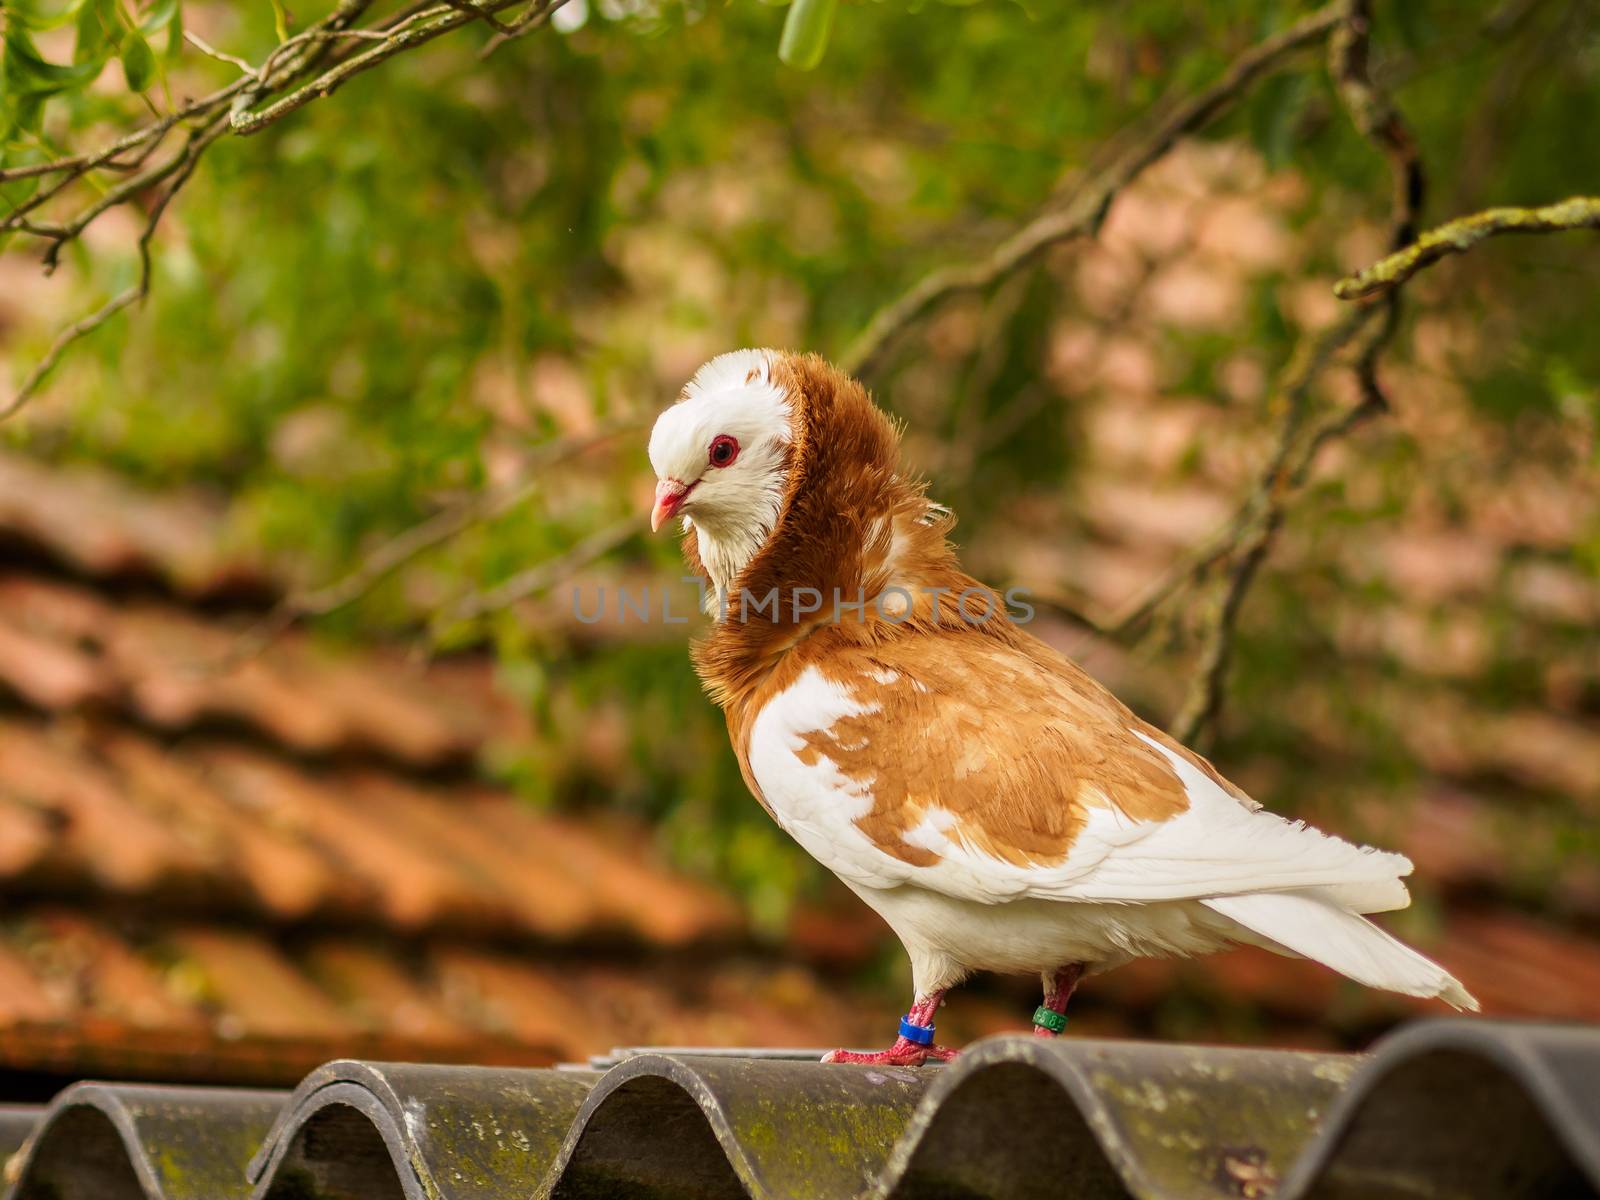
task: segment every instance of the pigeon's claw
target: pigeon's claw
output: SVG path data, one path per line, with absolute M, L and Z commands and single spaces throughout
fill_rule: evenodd
M 958 1054 L 957 1050 L 937 1045 L 922 1045 L 911 1041 L 904 1037 L 899 1037 L 893 1045 L 885 1050 L 874 1052 L 862 1052 L 839 1049 L 826 1053 L 820 1061 L 824 1063 L 838 1063 L 885 1066 L 919 1066 L 930 1060 L 942 1062 L 951 1060 Z

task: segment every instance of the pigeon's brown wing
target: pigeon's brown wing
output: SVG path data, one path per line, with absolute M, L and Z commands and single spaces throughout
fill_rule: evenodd
M 1083 671 L 1033 639 L 1001 639 L 954 631 L 817 655 L 762 707 L 748 727 L 742 756 L 771 813 L 817 858 L 853 884 L 882 887 L 908 883 L 968 899 L 996 902 L 1028 896 L 1064 900 L 1131 902 L 1316 887 L 1347 888 L 1354 899 L 1388 907 L 1405 894 L 1396 878 L 1411 869 L 1406 859 L 1355 846 L 1263 811 L 1220 778 L 1209 764 L 1140 720 Z

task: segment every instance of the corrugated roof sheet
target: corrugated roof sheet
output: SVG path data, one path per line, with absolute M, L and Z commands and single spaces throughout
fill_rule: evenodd
M 559 1197 L 823 1198 L 1163 1199 L 1328 1197 L 1580 1200 L 1600 1194 L 1600 1029 L 1451 1019 L 1420 1023 L 1384 1040 L 1370 1056 L 1011 1036 L 980 1042 L 947 1068 L 877 1069 L 775 1059 L 640 1052 L 605 1070 L 526 1070 L 341 1061 L 316 1069 L 291 1093 L 75 1084 L 42 1111 L 0 1111 L 0 1147 L 30 1125 L 32 1138 L 7 1166 L 7 1200 L 300 1200 L 305 1197 L 411 1200 L 492 1200 Z

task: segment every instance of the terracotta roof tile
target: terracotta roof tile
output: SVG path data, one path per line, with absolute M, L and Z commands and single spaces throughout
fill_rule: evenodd
M 683 983 L 675 987 L 665 971 L 631 969 L 615 964 L 598 964 L 568 971 L 564 977 L 582 996 L 591 1020 L 609 1035 L 606 1040 L 614 1045 L 669 1044 L 712 1044 L 714 1039 L 705 1023 L 707 1015 Z
M 29 1023 L 51 1023 L 68 1021 L 72 1015 L 73 1006 L 68 999 L 48 989 L 32 968 L 25 955 L 5 940 L 0 940 L 0 1027 Z
M 625 1027 L 605 1020 L 591 995 L 580 1000 L 558 981 L 560 971 L 465 947 L 445 946 L 431 956 L 441 992 L 454 1011 L 470 1014 L 470 1020 L 484 1030 L 512 1037 L 522 1043 L 547 1047 L 560 1056 L 575 1057 L 601 1050 L 615 1042 L 615 1033 Z
M 229 717 L 258 726 L 284 746 L 301 753 L 325 753 L 339 746 L 346 729 L 339 713 L 317 690 L 285 667 L 279 656 L 257 655 L 238 659 L 236 653 L 242 633 L 218 628 L 169 608 L 148 605 L 123 610 L 104 638 L 106 654 L 126 686 L 134 708 L 147 720 L 167 728 L 185 728 L 204 718 Z
M 325 992 L 334 998 L 345 1012 L 369 1030 L 428 1042 L 471 1041 L 476 1032 L 448 1013 L 440 998 L 413 976 L 394 955 L 375 947 L 353 942 L 329 940 L 314 945 L 303 959 L 303 966 Z
M 190 595 L 204 595 L 244 586 L 263 587 L 269 576 L 257 558 L 228 550 L 223 544 L 217 510 L 197 497 L 151 493 L 138 489 L 113 473 L 85 466 L 52 468 L 13 454 L 0 454 L 0 528 L 35 544 L 81 572 L 102 577 L 134 572 L 158 576 Z
M 55 980 L 96 1018 L 110 1018 L 139 1029 L 192 1027 L 200 1019 L 194 1005 L 183 1002 L 167 985 L 159 970 L 103 924 L 81 914 L 57 908 L 34 915 L 20 926 L 18 936 L 29 948 L 31 958 L 41 975 Z
M 514 840 L 520 851 L 536 855 L 541 868 L 563 872 L 592 894 L 601 914 L 652 942 L 673 945 L 733 932 L 739 927 L 736 911 L 725 897 L 655 866 L 638 832 L 615 824 L 609 829 L 596 820 L 580 823 L 569 818 L 548 816 L 535 823 L 505 805 L 480 800 L 474 804 L 474 818 L 501 835 Z
M 1492 762 L 1516 779 L 1566 793 L 1594 812 L 1600 812 L 1600 729 L 1592 724 L 1537 710 L 1524 710 L 1495 716 L 1489 728 Z
M 484 730 L 454 719 L 451 710 L 429 698 L 427 679 L 394 668 L 375 656 L 358 659 L 329 652 L 317 652 L 305 639 L 287 639 L 278 649 L 278 658 L 293 658 L 303 674 L 302 686 L 313 690 L 341 719 L 345 741 L 380 748 L 403 763 L 425 766 L 470 754 L 482 741 Z
M 59 815 L 64 825 L 63 841 L 92 877 L 105 886 L 122 892 L 154 890 L 166 877 L 178 872 L 196 873 L 199 866 L 195 855 L 171 829 L 127 800 L 110 777 L 61 739 L 51 737 L 38 727 L 17 722 L 0 722 L 0 774 L 7 790 Z
M 348 795 L 378 819 L 389 821 L 458 866 L 465 877 L 476 881 L 519 925 L 541 935 L 559 939 L 576 936 L 597 920 L 597 906 L 590 893 L 567 871 L 522 851 L 521 844 L 537 840 L 543 820 L 509 797 L 483 792 L 472 802 L 455 792 L 447 797 L 424 790 L 385 772 L 361 771 L 344 777 Z M 507 826 L 521 826 L 523 838 L 496 830 L 491 823 L 479 819 L 480 812 L 504 809 Z
M 55 811 L 18 796 L 0 778 L 0 879 L 9 879 L 26 873 L 42 862 L 55 846 L 56 834 L 50 815 Z
M 342 1036 L 356 1033 L 360 1027 L 286 958 L 259 937 L 246 932 L 210 927 L 190 927 L 171 933 L 165 938 L 176 968 L 185 979 L 193 979 L 199 997 L 213 1010 L 217 1030 L 226 1037 L 247 1035 L 290 1038 Z
M 26 702 L 37 707 L 55 710 L 77 707 L 91 700 L 104 699 L 110 690 L 106 674 L 92 656 L 69 644 L 27 631 L 0 617 L 0 679 Z
M 1480 913 L 1452 920 L 1436 952 L 1480 998 L 1487 1014 L 1585 1020 L 1600 1020 L 1600 955 L 1593 942 L 1560 932 L 1542 923 L 1508 913 Z
M 0 720 L 0 883 L 48 868 L 56 890 L 77 878 L 122 892 L 224 902 L 280 921 L 320 916 L 354 917 L 405 930 L 449 928 L 573 941 L 599 932 L 672 945 L 738 934 L 742 925 L 728 900 L 661 867 L 640 828 L 623 821 L 556 817 L 535 812 L 508 794 L 476 785 L 441 786 L 417 783 L 375 768 L 317 771 L 232 743 L 210 740 L 171 747 L 105 722 L 57 729 Z
M 252 808 L 277 827 L 294 832 L 316 846 L 359 889 L 374 896 L 385 919 L 402 929 L 417 928 L 441 919 L 482 914 L 482 899 L 449 863 L 440 861 L 428 846 L 412 839 L 405 832 L 346 802 L 335 782 L 312 777 L 283 762 L 252 750 L 219 745 L 207 748 L 202 755 L 212 779 L 235 803 Z
M 184 827 L 207 848 L 207 867 L 246 888 L 253 899 L 268 913 L 279 918 L 304 917 L 340 891 L 333 864 L 295 832 L 272 820 L 272 814 L 231 802 L 188 758 L 146 738 L 116 730 L 101 730 L 96 737 L 96 747 L 110 768 L 118 772 L 123 786 L 149 809 L 177 826 Z
M 1397 804 L 1388 798 L 1372 805 L 1397 818 L 1389 826 L 1391 836 L 1381 840 L 1412 859 L 1418 877 L 1437 887 L 1457 887 L 1496 882 L 1504 877 L 1506 864 L 1503 844 L 1490 820 L 1493 809 L 1491 802 L 1447 786 L 1439 786 L 1409 801 Z
M 323 754 L 346 749 L 375 751 L 405 765 L 424 767 L 470 758 L 488 739 L 526 733 L 526 720 L 496 692 L 491 669 L 484 663 L 442 663 L 426 671 L 411 670 L 388 655 L 323 645 L 292 631 L 253 653 L 243 653 L 251 621 L 202 617 L 172 605 L 146 600 L 111 605 L 82 585 L 0 573 L 0 681 L 30 705 L 49 711 L 66 711 L 93 703 L 126 710 L 162 728 L 182 730 L 204 722 L 234 722 L 259 729 L 269 738 L 298 753 Z

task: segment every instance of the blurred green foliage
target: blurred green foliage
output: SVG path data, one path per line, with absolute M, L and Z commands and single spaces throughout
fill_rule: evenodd
M 980 254 L 1099 158 L 1118 130 L 1211 78 L 1241 49 L 1311 8 L 1285 1 L 918 5 L 892 0 L 845 5 L 815 71 L 789 71 L 774 57 L 783 11 L 761 5 L 641 0 L 569 0 L 559 24 L 479 57 L 492 32 L 475 26 L 398 58 L 251 140 L 225 138 L 210 152 L 157 243 L 153 298 L 76 348 L 41 401 L 0 435 L 62 460 L 93 458 L 156 484 L 204 483 L 230 496 L 239 534 L 291 556 L 309 581 L 337 578 L 379 539 L 495 482 L 495 463 L 590 424 L 646 419 L 701 357 L 736 345 L 772 343 L 841 352 L 873 312 L 931 267 Z M 1465 6 L 1456 0 L 1395 0 L 1376 4 L 1378 67 L 1413 125 L 1431 176 L 1430 221 L 1497 202 L 1536 203 L 1593 188 L 1600 80 L 1596 5 L 1579 0 Z M 588 651 L 506 613 L 487 625 L 509 681 L 557 743 L 584 713 L 609 702 L 629 714 L 622 766 L 601 778 L 525 760 L 500 767 L 543 802 L 619 804 L 654 814 L 683 860 L 733 880 L 774 923 L 812 872 L 743 791 L 717 713 L 699 695 L 679 641 Z M 184 26 L 253 63 L 327 7 L 158 2 L 5 0 L 4 163 L 20 165 L 117 131 L 153 107 L 232 81 L 237 70 L 180 42 Z M 1068 494 L 1085 445 L 1070 404 L 1024 403 L 1045 372 L 1052 325 L 1075 301 L 1040 268 L 995 299 L 982 349 L 933 371 L 912 341 L 877 382 L 881 397 L 909 419 L 920 444 L 960 445 L 1003 413 L 1026 413 L 935 492 L 963 513 L 962 536 L 985 571 L 1008 572 L 981 549 L 1012 508 L 1043 490 Z M 1597 263 L 1551 241 L 1479 250 L 1492 284 L 1451 298 L 1497 333 L 1501 366 L 1463 382 L 1483 420 L 1560 439 L 1576 404 L 1594 414 L 1600 370 L 1592 297 Z M 1210 136 L 1244 139 L 1304 181 L 1294 218 L 1309 230 L 1384 217 L 1389 189 L 1383 163 L 1348 125 L 1315 50 L 1257 88 Z M 642 434 L 629 435 L 597 487 L 560 472 L 528 505 L 459 537 L 424 563 L 440 598 L 497 581 L 634 509 L 649 491 Z M 1362 722 L 1361 695 L 1347 693 L 1303 580 L 1267 582 L 1242 644 L 1226 758 L 1302 753 L 1274 705 L 1295 680 L 1324 671 L 1331 704 Z M 1176 390 L 1204 393 L 1241 342 L 1271 368 L 1288 358 L 1295 336 L 1269 276 L 1252 296 L 1244 337 L 1174 334 L 1161 351 Z M 136 268 L 131 238 L 72 245 L 43 310 L 59 316 L 127 284 Z M 332 637 L 415 631 L 419 612 L 398 580 L 321 623 Z M 1382 520 L 1386 498 L 1323 492 L 1316 497 L 1316 538 L 1338 538 L 1340 522 Z M 1373 717 L 1351 789 L 1414 769 Z M 17 376 L 60 325 L 38 319 L 6 338 Z M 1350 267 L 1331 242 L 1314 244 L 1301 273 L 1329 281 Z M 1425 449 L 1395 438 L 1381 448 L 1397 482 L 1415 476 Z M 621 554 L 676 578 L 675 546 L 639 540 Z M 1509 703 L 1533 685 L 1514 659 L 1488 701 Z M 1589 572 L 1600 563 L 1600 528 L 1584 547 Z M 581 394 L 585 417 L 550 397 Z M 1181 663 L 1181 642 L 1147 652 Z M 1269 798 L 1293 808 L 1294 787 Z

